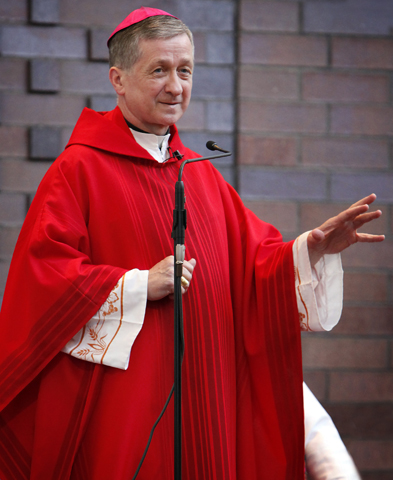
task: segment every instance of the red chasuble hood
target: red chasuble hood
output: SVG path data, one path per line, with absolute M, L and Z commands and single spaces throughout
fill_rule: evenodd
M 129 129 L 118 106 L 112 112 L 97 112 L 87 108 L 84 109 L 77 123 L 68 143 L 66 148 L 72 145 L 83 145 L 103 150 L 115 154 L 152 160 L 157 163 L 145 149 L 136 143 Z M 199 156 L 193 152 L 182 144 L 176 126 L 174 125 L 170 127 L 171 138 L 169 144 L 173 150 L 179 149 L 180 153 L 184 155 L 187 154 L 187 158 L 194 158 Z M 178 161 L 175 159 L 171 158 L 166 162 Z
M 124 371 L 80 360 L 60 352 L 62 348 L 97 312 L 121 276 L 130 269 L 147 270 L 174 251 L 171 236 L 175 184 L 181 162 L 172 160 L 159 165 L 135 142 L 119 110 L 98 113 L 84 109 L 66 149 L 49 169 L 34 197 L 16 246 L 5 291 L 0 320 L 0 478 L 4 480 L 130 480 L 136 470 L 153 425 L 161 411 L 173 383 L 173 303 L 168 297 L 156 302 L 147 302 L 144 324 L 132 348 L 129 367 Z M 197 260 L 192 282 L 184 301 L 185 356 L 182 369 L 183 461 L 183 480 L 299 480 L 303 479 L 304 449 L 300 331 L 296 301 L 291 243 L 283 243 L 278 230 L 256 218 L 208 161 L 189 164 L 183 174 L 187 199 L 186 256 Z M 173 410 L 170 405 L 157 428 L 137 480 L 173 479 Z M 171 148 L 190 158 L 198 156 L 181 144 L 176 128 L 172 127 Z

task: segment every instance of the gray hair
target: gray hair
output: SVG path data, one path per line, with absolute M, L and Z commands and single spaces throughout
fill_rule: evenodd
M 167 15 L 159 15 L 146 18 L 146 19 L 116 33 L 109 41 L 109 63 L 110 67 L 115 66 L 124 70 L 128 70 L 137 62 L 140 57 L 141 53 L 139 46 L 140 40 L 151 39 L 167 39 L 172 38 L 178 35 L 186 34 L 190 40 L 192 47 L 194 48 L 193 36 L 189 28 L 180 20 L 174 17 Z

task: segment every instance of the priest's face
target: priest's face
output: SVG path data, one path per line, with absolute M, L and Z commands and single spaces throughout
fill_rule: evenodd
M 141 55 L 135 64 L 129 70 L 124 71 L 116 67 L 111 67 L 110 79 L 118 95 L 118 104 L 125 118 L 135 126 L 145 131 L 159 135 L 165 134 L 169 126 L 177 122 L 186 110 L 190 101 L 192 85 L 192 76 L 194 63 L 193 56 L 193 48 L 187 34 L 182 34 L 169 39 L 141 40 L 139 44 Z

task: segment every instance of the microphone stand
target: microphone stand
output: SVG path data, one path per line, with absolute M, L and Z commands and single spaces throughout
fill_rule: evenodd
M 185 205 L 184 184 L 181 179 L 184 167 L 189 163 L 225 157 L 232 154 L 215 146 L 215 148 L 225 152 L 224 154 L 186 160 L 182 162 L 175 187 L 175 208 L 173 212 L 173 227 L 171 236 L 174 240 L 174 480 L 181 480 L 181 434 L 182 430 L 181 419 L 181 366 L 183 358 L 184 350 L 183 311 L 181 285 L 181 280 L 185 255 L 185 231 L 187 224 Z M 178 152 L 175 152 L 177 158 L 182 158 Z

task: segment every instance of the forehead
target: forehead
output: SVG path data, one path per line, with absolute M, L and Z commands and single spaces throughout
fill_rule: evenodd
M 140 57 L 136 63 L 143 63 L 145 64 L 158 63 L 162 61 L 173 62 L 193 63 L 194 49 L 188 36 L 184 33 L 167 39 L 158 38 L 156 39 L 141 39 L 139 42 Z

